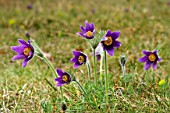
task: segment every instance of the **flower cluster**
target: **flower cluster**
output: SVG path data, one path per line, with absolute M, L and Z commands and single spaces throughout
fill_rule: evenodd
M 122 44 L 117 40 L 120 36 L 120 31 L 113 31 L 109 30 L 105 31 L 101 31 L 101 30 L 97 32 L 95 30 L 94 23 L 88 23 L 87 19 L 85 22 L 85 27 L 81 26 L 80 27 L 81 32 L 79 32 L 76 34 L 86 39 L 87 42 L 89 42 L 92 48 L 93 53 L 92 53 L 94 60 L 93 66 L 94 68 L 94 72 L 93 76 L 91 72 L 90 62 L 88 56 L 84 53 L 80 51 L 72 50 L 73 56 L 74 57 L 70 59 L 70 62 L 74 63 L 73 67 L 76 69 L 83 65 L 84 63 L 87 67 L 88 71 L 88 75 L 89 80 L 94 80 L 91 78 L 91 74 L 93 77 L 95 82 L 97 85 L 97 79 L 100 78 L 96 71 L 97 67 L 97 65 L 96 61 L 101 61 L 100 64 L 101 66 L 103 62 L 104 61 L 105 67 L 105 80 L 106 100 L 106 104 L 108 101 L 108 94 L 109 90 L 107 65 L 106 53 L 107 53 L 111 56 L 113 56 L 115 51 L 115 48 L 119 48 Z M 43 52 L 39 47 L 36 42 L 32 39 L 30 37 L 29 33 L 26 34 L 26 36 L 31 39 L 27 41 L 29 42 L 25 42 L 24 40 L 20 39 L 18 41 L 20 45 L 18 46 L 11 46 L 12 50 L 18 54 L 12 58 L 13 62 L 14 60 L 23 59 L 22 66 L 22 67 L 26 67 L 29 61 L 35 56 L 36 56 L 42 59 L 48 65 L 55 75 L 57 77 L 54 79 L 57 83 L 56 86 L 59 87 L 63 86 L 64 84 L 68 84 L 73 81 L 77 83 L 81 90 L 86 94 L 86 92 L 80 84 L 76 79 L 74 75 L 70 74 L 69 73 L 57 68 L 56 70 L 46 57 Z M 155 71 L 157 68 L 157 62 L 161 61 L 161 59 L 158 55 L 158 50 L 155 50 L 152 52 L 144 50 L 143 51 L 144 56 L 138 59 L 139 62 L 145 62 L 144 69 L 145 70 L 147 70 L 152 66 Z M 122 67 L 124 77 L 125 75 L 125 70 L 126 58 L 123 54 L 120 59 L 120 64 Z M 160 85 L 164 84 L 164 81 L 162 81 L 158 84 Z M 46 81 L 51 85 L 49 86 L 52 86 L 50 82 Z M 103 56 L 104 58 L 105 59 L 103 61 Z M 61 93 L 62 95 L 62 91 L 61 89 Z M 103 55 L 104 52 L 104 56 Z

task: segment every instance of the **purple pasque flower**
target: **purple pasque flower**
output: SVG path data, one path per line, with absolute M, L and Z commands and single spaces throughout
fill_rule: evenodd
M 74 68 L 77 68 L 83 64 L 85 64 L 86 63 L 88 59 L 87 55 L 84 54 L 84 53 L 77 51 L 74 50 L 73 52 L 74 58 L 73 57 L 70 61 L 74 63 Z
M 81 36 L 87 39 L 92 39 L 93 38 L 95 34 L 94 23 L 90 23 L 92 24 L 88 23 L 87 19 L 85 22 L 85 27 L 81 26 L 80 25 L 81 32 L 78 32 L 77 35 Z
M 11 46 L 11 49 L 18 54 L 16 55 L 12 58 L 13 62 L 14 60 L 23 59 L 25 60 L 22 62 L 22 67 L 25 67 L 27 64 L 32 58 L 34 54 L 34 49 L 30 42 L 30 40 L 28 40 L 28 43 L 21 39 L 18 39 L 18 41 L 20 44 L 20 46 Z
M 100 61 L 103 51 L 103 48 L 101 43 L 99 43 L 95 50 L 95 56 L 97 57 L 97 61 Z M 94 53 L 91 54 L 94 55 Z
M 116 40 L 120 35 L 120 32 L 119 31 L 111 32 L 109 29 L 106 34 L 103 38 L 101 42 L 104 50 L 107 51 L 108 54 L 112 56 L 114 55 L 114 48 L 116 47 L 117 48 L 121 46 L 121 43 L 120 42 Z
M 55 85 L 58 87 L 61 86 L 65 84 L 67 84 L 71 82 L 71 77 L 69 73 L 62 71 L 64 70 L 56 69 L 57 72 L 59 77 L 54 79 L 56 80 L 54 81 L 59 82 Z
M 144 66 L 144 70 L 148 70 L 152 64 L 153 69 L 156 70 L 157 68 L 157 61 L 161 61 L 161 59 L 158 55 L 158 50 L 155 50 L 152 52 L 144 50 L 142 51 L 145 56 L 142 57 L 137 60 L 140 62 L 146 62 Z

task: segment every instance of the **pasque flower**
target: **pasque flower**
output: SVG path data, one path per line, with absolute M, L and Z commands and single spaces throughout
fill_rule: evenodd
M 85 22 L 85 27 L 81 26 L 80 27 L 81 32 L 78 32 L 77 35 L 81 36 L 87 39 L 92 39 L 93 38 L 95 34 L 94 23 L 90 23 L 92 24 L 88 23 L 87 19 Z
M 137 60 L 140 62 L 146 62 L 144 66 L 144 69 L 147 70 L 149 69 L 151 65 L 152 65 L 152 66 L 154 70 L 157 69 L 157 62 L 160 61 L 161 61 L 161 59 L 158 55 L 158 50 L 155 50 L 152 52 L 144 50 L 142 51 L 145 56 L 142 57 Z
M 58 74 L 59 78 L 55 78 L 55 81 L 59 83 L 56 84 L 57 87 L 58 85 L 58 87 L 63 85 L 66 84 L 70 83 L 71 81 L 71 77 L 69 73 L 62 71 L 64 70 L 57 69 L 56 70 Z
M 109 29 L 106 34 L 103 38 L 101 42 L 104 50 L 107 51 L 108 54 L 112 56 L 114 55 L 114 48 L 116 47 L 117 48 L 121 46 L 121 43 L 120 42 L 116 40 L 120 35 L 120 32 L 119 31 L 111 32 Z
M 100 42 L 95 50 L 95 56 L 97 57 L 97 61 L 100 61 L 103 51 L 103 47 L 102 46 Z M 91 54 L 94 55 L 94 53 Z
M 18 54 L 16 55 L 12 58 L 13 62 L 14 60 L 23 59 L 25 60 L 22 62 L 22 67 L 25 67 L 27 64 L 32 58 L 34 54 L 34 49 L 30 42 L 30 40 L 28 40 L 28 43 L 21 39 L 18 39 L 18 41 L 20 44 L 20 46 L 11 46 L 11 49 Z
M 74 50 L 73 52 L 74 58 L 73 57 L 70 61 L 74 63 L 74 68 L 77 68 L 83 64 L 85 64 L 87 62 L 88 58 L 84 53 L 77 51 Z

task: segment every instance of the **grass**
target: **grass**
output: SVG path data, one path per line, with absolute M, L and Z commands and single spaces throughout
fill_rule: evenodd
M 169 63 L 170 57 L 170 48 L 169 44 L 170 30 L 169 18 L 170 12 L 168 2 L 167 0 L 158 0 L 154 1 L 150 0 L 139 1 L 133 0 L 121 0 L 118 2 L 110 0 L 88 0 L 84 1 L 74 0 L 70 1 L 62 0 L 55 0 L 29 1 L 12 1 L 0 0 L 0 59 L 0 112 L 61 112 L 60 108 L 61 100 L 59 90 L 55 91 L 45 82 L 45 77 L 55 86 L 54 76 L 47 65 L 35 57 L 24 70 L 21 66 L 21 61 L 12 62 L 11 59 L 15 53 L 11 51 L 10 46 L 17 45 L 17 39 L 20 38 L 27 40 L 24 33 L 30 32 L 32 38 L 35 39 L 44 52 L 49 54 L 49 58 L 53 65 L 57 68 L 72 72 L 87 91 L 87 98 L 84 97 L 76 84 L 72 83 L 63 87 L 64 96 L 67 107 L 67 112 L 105 112 L 106 108 L 104 99 L 105 89 L 104 84 L 99 78 L 97 87 L 92 81 L 87 82 L 87 74 L 86 67 L 82 66 L 77 70 L 73 69 L 73 64 L 69 61 L 72 57 L 72 50 L 76 49 L 81 50 L 88 54 L 90 62 L 94 59 L 90 56 L 91 50 L 87 42 L 76 34 L 79 30 L 79 25 L 84 25 L 84 20 L 95 23 L 96 32 L 100 29 L 105 30 L 109 29 L 113 31 L 118 30 L 122 32 L 119 40 L 122 44 L 121 48 L 116 49 L 113 57 L 108 56 L 109 78 L 109 104 L 107 107 L 107 112 L 166 112 L 170 111 L 170 77 Z M 142 50 L 153 50 L 159 47 L 159 55 L 163 60 L 158 65 L 158 69 L 155 71 L 149 70 L 145 72 L 143 69 L 143 65 L 136 60 L 142 56 Z M 121 78 L 121 67 L 119 64 L 119 59 L 122 54 L 125 54 L 128 58 L 126 66 L 127 74 L 125 78 Z M 28 4 L 32 4 L 33 7 L 30 11 L 26 8 Z M 161 85 L 158 84 L 161 79 L 165 79 L 165 84 Z

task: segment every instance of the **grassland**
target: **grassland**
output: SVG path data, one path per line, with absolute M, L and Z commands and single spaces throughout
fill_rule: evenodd
M 78 88 L 76 84 L 72 83 L 63 87 L 64 95 L 67 107 L 67 113 L 76 112 L 80 113 L 85 112 L 105 112 L 106 108 L 104 99 L 104 86 L 100 78 L 98 81 L 99 86 L 94 85 L 93 81 L 87 82 L 87 74 L 86 67 L 83 66 L 77 70 L 73 69 L 73 64 L 69 61 L 72 57 L 72 50 L 76 49 L 81 50 L 88 54 L 90 61 L 92 61 L 91 50 L 88 44 L 83 38 L 76 35 L 76 33 L 80 31 L 78 26 L 84 25 L 84 21 L 94 22 L 96 31 L 109 29 L 113 31 L 119 30 L 121 33 L 119 40 L 122 44 L 121 48 L 116 49 L 113 57 L 108 56 L 109 78 L 109 104 L 107 107 L 107 112 L 127 112 L 131 113 L 136 112 L 149 112 L 168 113 L 170 106 L 170 62 L 169 64 L 170 56 L 170 17 L 169 19 L 170 11 L 170 3 L 166 0 L 121 0 L 117 1 L 111 0 L 88 0 L 84 1 L 76 0 L 32 0 L 28 1 L 16 0 L 1 0 L 0 3 L 0 82 L 0 112 L 7 113 L 13 112 L 18 113 L 33 112 L 37 113 L 44 112 L 60 112 L 60 106 L 61 100 L 59 90 L 55 91 L 48 85 L 44 79 L 45 77 L 55 86 L 54 76 L 46 64 L 36 57 L 30 61 L 26 68 L 21 68 L 21 61 L 10 61 L 15 54 L 10 48 L 10 47 L 18 44 L 17 40 L 20 38 L 27 40 L 24 33 L 29 32 L 32 38 L 37 42 L 44 52 L 48 54 L 51 62 L 57 68 L 72 72 L 87 91 L 89 99 L 83 97 L 82 93 Z M 158 69 L 154 71 L 153 70 L 143 71 L 143 64 L 138 62 L 138 58 L 143 57 L 142 50 L 154 50 L 155 48 L 159 48 L 159 56 L 163 59 L 158 65 Z M 125 78 L 121 78 L 121 67 L 119 64 L 119 59 L 122 54 L 127 55 L 127 65 L 126 63 L 127 74 Z M 165 83 L 162 85 L 158 85 L 159 81 L 165 79 Z M 32 4 L 32 9 L 27 9 L 27 5 Z

